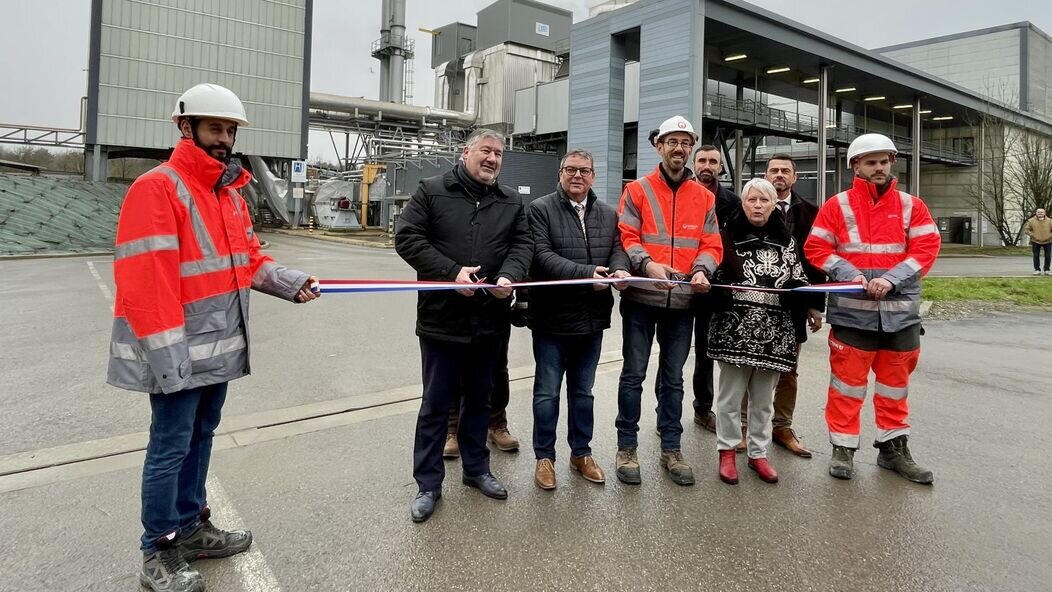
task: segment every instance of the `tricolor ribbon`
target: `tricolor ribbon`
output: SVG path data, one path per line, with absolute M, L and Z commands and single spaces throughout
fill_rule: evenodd
M 323 279 L 318 282 L 317 291 L 324 294 L 331 293 L 399 292 L 406 291 L 414 292 L 425 291 L 469 289 L 489 289 L 500 287 L 490 283 L 461 283 L 441 281 L 383 280 L 359 279 L 338 280 L 333 279 Z M 626 278 L 586 278 L 563 280 L 535 281 L 513 283 L 505 287 L 524 288 L 544 286 L 564 286 L 589 284 L 638 283 L 669 283 L 679 285 L 690 285 L 690 281 L 662 280 L 635 276 Z M 728 289 L 738 291 L 755 291 L 781 293 L 792 292 L 820 292 L 841 293 L 860 292 L 864 289 L 861 284 L 853 282 L 838 282 L 806 286 L 790 289 L 757 287 L 733 284 L 710 284 L 714 288 Z

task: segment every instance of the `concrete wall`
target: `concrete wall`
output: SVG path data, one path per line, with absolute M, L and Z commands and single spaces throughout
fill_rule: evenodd
M 1006 30 L 972 36 L 962 37 L 934 43 L 884 51 L 883 55 L 982 94 L 1018 107 L 1021 93 L 1021 37 L 1028 29 L 1013 28 Z
M 1027 93 L 1028 105 L 1023 106 L 1029 110 L 1052 120 L 1052 39 L 1035 29 L 1027 29 L 1027 75 L 1028 89 Z

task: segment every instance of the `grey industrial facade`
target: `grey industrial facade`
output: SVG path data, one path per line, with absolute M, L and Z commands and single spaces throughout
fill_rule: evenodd
M 973 130 L 963 129 L 987 115 L 1013 122 L 1022 132 L 1052 136 L 1052 120 L 1040 109 L 1028 110 L 1043 93 L 1045 66 L 1035 75 L 1034 63 L 1052 61 L 1052 52 L 1035 45 L 1035 38 L 1044 43 L 1047 37 L 1026 23 L 1009 27 L 1025 42 L 1015 70 L 1030 63 L 1028 103 L 1001 105 L 982 93 L 870 50 L 866 50 L 738 0 L 643 0 L 575 24 L 571 33 L 567 145 L 589 147 L 597 157 L 596 190 L 611 202 L 620 195 L 627 154 L 638 153 L 637 174 L 646 174 L 658 160 L 644 133 L 626 133 L 625 107 L 634 89 L 625 90 L 626 62 L 638 62 L 638 130 L 649 130 L 674 113 L 688 117 L 705 137 L 711 138 L 713 125 L 755 137 L 778 136 L 817 144 L 813 165 L 825 174 L 826 164 L 860 133 L 875 131 L 894 134 L 907 169 L 901 172 L 911 189 L 929 197 L 920 182 L 931 183 L 933 210 L 944 210 L 940 215 L 976 214 L 974 204 L 962 213 L 967 197 L 960 194 L 965 179 L 977 180 Z M 777 126 L 743 110 L 742 89 L 762 95 L 793 97 L 819 106 L 813 126 Z M 834 182 L 821 173 L 816 180 L 819 199 L 836 191 Z M 737 100 L 727 101 L 710 87 L 724 82 L 737 89 Z M 765 75 L 770 66 L 786 66 L 785 73 Z M 748 56 L 732 63 L 724 58 L 736 53 Z M 517 121 L 530 119 L 517 113 Z M 897 131 L 905 119 L 909 126 Z
M 251 124 L 240 131 L 238 148 L 245 153 L 282 159 L 306 158 L 307 146 L 311 35 L 313 0 L 232 0 L 221 2 L 198 1 L 175 4 L 153 0 L 92 0 L 90 27 L 87 112 L 85 122 L 86 175 L 95 180 L 105 175 L 107 155 L 161 156 L 178 138 L 169 117 L 176 99 L 185 89 L 200 82 L 213 82 L 230 88 L 241 97 Z

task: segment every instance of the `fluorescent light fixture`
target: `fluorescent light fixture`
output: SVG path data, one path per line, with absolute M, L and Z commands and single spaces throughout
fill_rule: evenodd
M 887 98 L 884 96 L 872 96 L 868 97 L 865 97 L 863 100 L 866 102 L 879 101 L 884 100 Z
M 827 130 L 828 129 L 834 129 L 838 127 L 836 123 L 830 123 L 826 125 Z
M 835 90 L 834 92 L 837 93 L 844 93 L 856 91 L 856 87 L 843 87 L 845 88 L 840 88 Z
M 932 113 L 933 112 L 929 109 L 930 110 L 920 110 L 918 113 L 923 115 Z
M 820 78 L 815 77 L 813 78 L 809 78 L 802 80 L 803 84 L 812 84 L 820 82 Z
M 766 74 L 775 74 L 787 72 L 792 69 L 788 67 L 772 67 L 767 69 L 766 70 Z
M 912 109 L 914 105 L 910 104 L 898 104 L 900 105 L 895 105 L 891 108 L 897 110 L 908 109 Z
M 934 117 L 933 116 L 932 121 L 946 121 L 954 119 L 953 116 L 937 116 L 939 117 Z
M 730 62 L 745 59 L 749 56 L 746 55 L 748 54 L 741 53 L 737 54 L 732 54 L 724 57 L 724 62 Z

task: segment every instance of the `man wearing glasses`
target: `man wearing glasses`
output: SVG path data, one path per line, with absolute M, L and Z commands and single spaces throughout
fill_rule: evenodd
M 662 122 L 654 145 L 662 161 L 652 173 L 627 185 L 621 199 L 619 210 L 619 230 L 633 273 L 660 281 L 650 284 L 631 284 L 624 290 L 620 306 L 623 322 L 623 366 L 618 387 L 618 450 L 616 458 L 617 477 L 626 484 L 639 484 L 641 480 L 637 449 L 638 425 L 641 413 L 642 387 L 655 335 L 660 347 L 657 387 L 657 425 L 661 438 L 661 464 L 673 482 L 682 485 L 694 485 L 694 476 L 680 449 L 683 388 L 683 366 L 689 354 L 693 330 L 692 295 L 710 290 L 709 279 L 721 262 L 723 253 L 714 207 L 715 196 L 697 182 L 687 165 L 697 137 L 689 121 L 679 115 Z M 673 283 L 669 280 L 688 280 L 690 285 Z
M 530 324 L 536 365 L 533 395 L 535 470 L 535 485 L 544 490 L 556 489 L 555 450 L 561 383 L 565 374 L 567 386 L 567 437 L 571 450 L 570 467 L 588 481 L 603 484 L 606 476 L 593 458 L 590 446 L 594 424 L 592 388 L 601 351 L 603 331 L 609 328 L 614 299 L 608 283 L 553 287 L 535 287 L 530 290 Z M 528 206 L 527 211 L 535 247 L 531 276 L 537 280 L 563 280 L 630 276 L 628 259 L 621 245 L 616 211 L 590 190 L 594 179 L 593 156 L 585 150 L 571 150 L 561 161 L 559 183 L 555 192 L 537 199 Z

